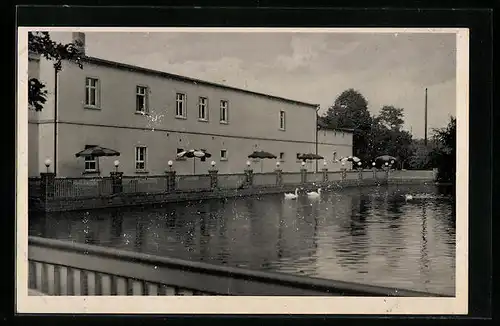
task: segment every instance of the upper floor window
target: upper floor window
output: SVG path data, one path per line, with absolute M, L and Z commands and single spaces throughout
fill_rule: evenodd
M 199 112 L 198 116 L 199 120 L 208 120 L 208 98 L 204 97 L 200 97 L 199 100 Z
M 223 123 L 228 123 L 228 101 L 224 100 L 221 100 L 220 103 L 220 122 Z
M 186 117 L 185 98 L 186 98 L 185 94 L 179 93 L 177 93 L 176 96 L 176 117 L 180 118 L 184 118 Z
M 222 149 L 221 151 L 220 149 L 220 160 L 222 161 L 226 161 L 228 159 L 227 155 L 227 151 L 226 149 Z
M 144 86 L 137 86 L 136 89 L 136 112 L 145 113 L 147 112 L 148 92 L 148 88 Z
M 135 149 L 135 166 L 136 170 L 140 171 L 144 171 L 146 168 L 146 154 L 147 148 L 144 146 L 137 146 Z
M 99 107 L 99 100 L 100 102 L 99 93 L 99 80 L 96 78 L 87 77 L 86 80 L 86 87 L 85 102 L 85 106 L 90 107 L 96 108 Z
M 279 125 L 281 130 L 285 130 L 286 125 L 285 116 L 285 111 L 281 110 L 283 111 L 280 111 L 279 118 Z

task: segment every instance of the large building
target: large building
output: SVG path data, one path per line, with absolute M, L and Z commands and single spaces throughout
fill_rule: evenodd
M 62 70 L 56 75 L 52 62 L 31 54 L 29 58 L 29 79 L 35 77 L 45 83 L 48 91 L 48 98 L 42 111 L 29 110 L 29 175 L 36 176 L 47 169 L 43 163 L 49 158 L 53 163 L 50 169 L 56 171 L 57 176 L 72 177 L 107 175 L 114 170 L 113 161 L 119 159 L 119 169 L 126 175 L 162 175 L 168 167 L 167 162 L 171 159 L 178 174 L 207 173 L 211 160 L 215 161 L 219 173 L 241 173 L 245 169 L 249 154 L 257 150 L 269 151 L 279 157 L 283 171 L 299 171 L 300 163 L 295 156 L 299 153 L 317 153 L 325 157 L 329 170 L 337 170 L 341 167 L 333 159 L 352 154 L 352 135 L 349 131 L 317 129 L 316 112 L 318 105 L 297 101 L 214 83 L 105 60 L 85 55 L 85 34 L 73 32 L 73 37 L 81 41 L 83 55 L 83 70 L 71 62 L 64 62 Z M 76 158 L 74 154 L 94 144 L 121 152 L 119 158 L 100 158 L 97 162 L 93 157 Z M 180 150 L 204 149 L 213 155 L 206 162 L 190 159 L 176 159 L 176 155 Z M 251 161 L 255 172 L 270 172 L 276 168 L 276 160 L 267 160 L 261 162 Z M 323 168 L 323 161 L 319 161 L 319 168 Z M 307 168 L 316 168 L 314 163 Z

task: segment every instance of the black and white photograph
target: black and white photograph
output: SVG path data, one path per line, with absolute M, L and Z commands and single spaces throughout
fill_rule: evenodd
M 223 28 L 18 27 L 18 182 L 26 184 L 20 204 L 26 214 L 17 216 L 18 262 L 18 305 L 27 312 L 109 312 L 202 313 L 289 312 L 294 309 L 303 313 L 467 313 L 467 309 L 468 65 L 468 29 L 308 28 Z

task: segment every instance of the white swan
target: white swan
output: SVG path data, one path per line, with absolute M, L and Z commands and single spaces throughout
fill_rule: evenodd
M 413 200 L 413 196 L 410 194 L 405 194 L 405 200 L 408 201 Z
M 321 193 L 321 188 L 318 188 L 317 192 L 313 191 L 311 192 L 307 192 L 307 196 L 311 198 L 319 197 Z
M 298 196 L 298 188 L 296 188 L 295 191 L 295 193 L 285 193 L 284 195 L 285 199 L 296 199 Z

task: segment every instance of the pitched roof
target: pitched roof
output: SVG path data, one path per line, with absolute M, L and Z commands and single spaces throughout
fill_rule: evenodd
M 208 86 L 230 90 L 264 97 L 285 102 L 317 108 L 320 104 L 309 103 L 272 95 L 263 93 L 256 92 L 239 88 L 216 83 L 179 75 L 156 70 L 136 66 L 118 62 L 112 61 L 90 56 L 84 56 L 81 60 L 95 64 L 131 71 L 134 71 L 180 81 Z

